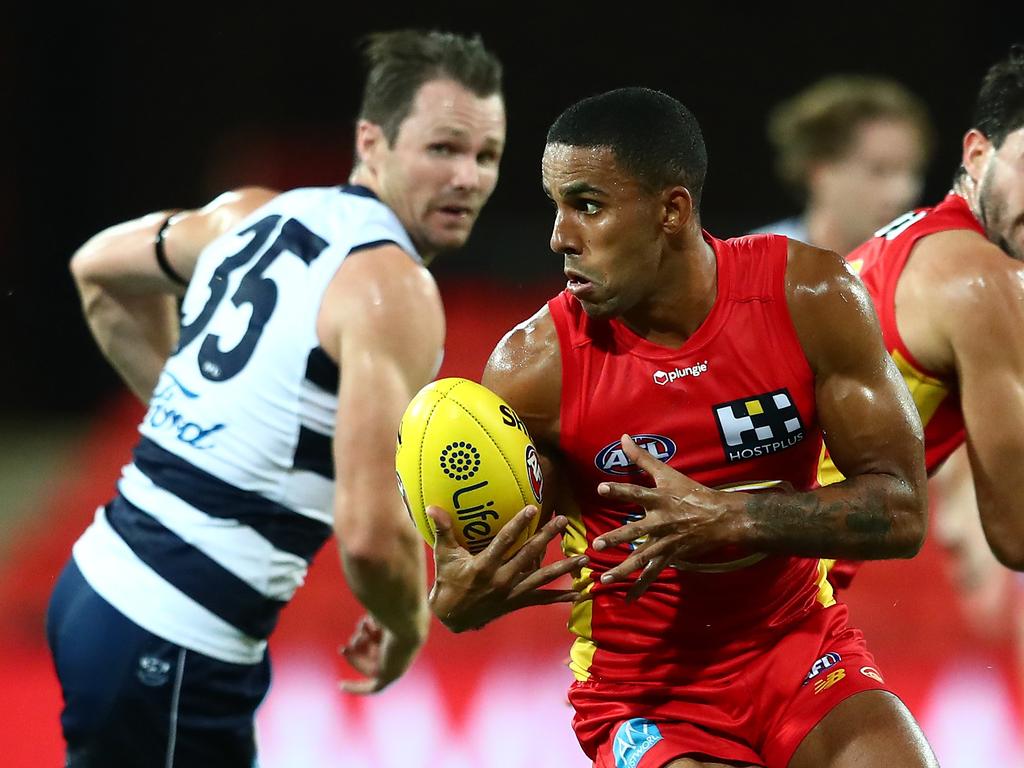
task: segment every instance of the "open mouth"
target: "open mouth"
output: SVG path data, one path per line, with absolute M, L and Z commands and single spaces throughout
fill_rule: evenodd
M 591 290 L 593 285 L 589 279 L 576 271 L 566 269 L 564 273 L 567 279 L 566 289 L 574 295 L 578 296 Z
M 437 208 L 438 211 L 447 217 L 458 219 L 463 219 L 472 218 L 474 211 L 471 207 L 455 205 L 447 205 Z

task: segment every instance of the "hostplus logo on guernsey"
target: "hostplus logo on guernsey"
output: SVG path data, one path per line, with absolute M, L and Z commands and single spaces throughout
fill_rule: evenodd
M 659 370 L 654 372 L 653 377 L 654 383 L 660 386 L 666 385 L 683 378 L 690 377 L 697 377 L 708 371 L 708 361 L 705 360 L 701 362 L 681 369 L 677 367 L 670 371 Z
M 798 411 L 787 389 L 751 396 L 713 406 L 713 411 L 726 458 L 730 463 L 769 455 L 793 446 L 805 438 L 805 430 Z

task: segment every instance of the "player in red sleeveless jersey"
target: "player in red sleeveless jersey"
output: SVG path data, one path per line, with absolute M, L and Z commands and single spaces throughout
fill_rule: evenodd
M 847 257 L 875 302 L 885 342 L 910 389 L 925 428 L 927 472 L 932 475 L 966 438 L 982 526 L 992 551 L 1005 566 L 1024 571 L 1024 475 L 1018 470 L 1024 455 L 1024 255 L 1024 47 L 1017 45 L 1006 59 L 990 68 L 979 92 L 972 127 L 963 138 L 962 163 L 955 176 L 953 190 L 938 205 L 909 212 L 892 222 Z M 833 581 L 846 585 L 858 564 L 840 561 L 833 570 Z M 824 484 L 840 477 L 825 455 L 818 476 Z
M 687 108 L 662 93 L 631 87 L 584 100 L 567 110 L 551 127 L 543 162 L 543 182 L 556 210 L 550 248 L 563 256 L 568 289 L 501 341 L 482 379 L 516 408 L 546 459 L 545 490 L 558 515 L 507 564 L 502 557 L 532 511 L 525 510 L 477 557 L 455 547 L 447 514 L 431 509 L 439 529 L 432 608 L 455 630 L 478 626 L 511 609 L 544 601 L 577 600 L 571 617 L 574 727 L 584 751 L 602 768 L 720 765 L 793 766 L 926 766 L 936 764 L 915 721 L 886 685 L 859 632 L 846 624 L 846 609 L 833 596 L 822 557 L 907 558 L 917 551 L 924 533 L 924 473 L 920 420 L 884 348 L 865 290 L 836 255 L 773 235 L 720 241 L 702 230 L 698 211 L 707 159 L 699 127 Z M 823 428 L 846 481 L 813 491 Z M 545 541 L 562 528 L 567 560 L 537 569 Z M 581 569 L 575 591 L 541 589 L 552 576 L 572 565 Z

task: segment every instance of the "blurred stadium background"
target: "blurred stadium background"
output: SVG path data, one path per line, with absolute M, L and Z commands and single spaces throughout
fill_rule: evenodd
M 859 4 L 856 11 L 720 11 L 674 6 L 634 7 L 629 21 L 579 6 L 551 9 L 447 3 L 432 7 L 314 10 L 297 5 L 237 14 L 211 7 L 199 13 L 174 6 L 120 13 L 83 7 L 17 12 L 0 30 L 0 75 L 11 133 L 0 189 L 0 312 L 9 366 L 0 380 L 0 764 L 12 768 L 60 764 L 59 696 L 42 636 L 46 598 L 72 542 L 107 496 L 133 441 L 134 423 L 142 413 L 106 367 L 83 325 L 65 263 L 74 249 L 96 230 L 155 208 L 198 205 L 225 188 L 255 182 L 284 187 L 342 182 L 351 163 L 351 130 L 361 90 L 354 40 L 374 29 L 422 25 L 480 33 L 505 62 L 510 141 L 497 190 L 466 250 L 441 260 L 436 268 L 449 316 L 448 354 L 442 374 L 476 378 L 496 339 L 561 287 L 559 260 L 547 251 L 549 211 L 539 188 L 539 160 L 548 123 L 571 101 L 627 83 L 661 88 L 690 105 L 703 125 L 711 159 L 703 222 L 715 234 L 728 237 L 798 210 L 773 176 L 763 119 L 773 104 L 827 73 L 861 72 L 895 77 L 927 101 L 939 136 L 923 199 L 935 200 L 946 190 L 980 76 L 1024 31 L 1024 12 L 1001 17 L 983 3 L 970 9 L 933 4 L 925 11 Z M 263 767 L 320 766 L 459 768 L 471 766 L 587 766 L 569 730 L 566 616 L 560 608 L 533 609 L 479 632 L 454 637 L 438 626 L 410 675 L 379 697 L 357 700 L 338 693 L 335 682 L 347 672 L 335 653 L 360 615 L 341 578 L 334 547 L 327 546 L 272 641 L 276 679 L 259 718 Z M 944 766 L 1024 765 L 1020 641 L 1021 589 L 1008 577 L 986 596 L 991 605 L 965 610 L 952 584 L 950 562 L 932 537 L 918 559 L 867 566 L 848 595 L 854 622 L 864 630 L 884 672 L 920 719 Z

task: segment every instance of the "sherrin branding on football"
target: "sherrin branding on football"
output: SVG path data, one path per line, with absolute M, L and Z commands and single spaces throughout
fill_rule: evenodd
M 445 378 L 425 386 L 411 401 L 401 421 L 396 454 L 397 481 L 410 516 L 427 543 L 433 547 L 437 532 L 425 509 L 432 504 L 445 509 L 453 519 L 455 535 L 460 544 L 474 554 L 486 548 L 500 529 L 526 505 L 541 505 L 543 490 L 543 478 L 538 454 L 522 421 L 509 405 L 481 384 L 462 378 Z M 508 553 L 518 550 L 536 529 L 537 516 Z

